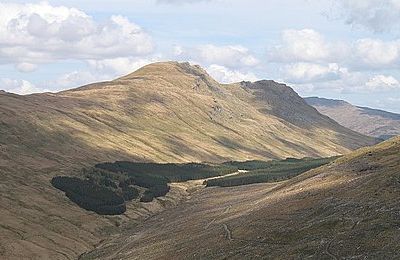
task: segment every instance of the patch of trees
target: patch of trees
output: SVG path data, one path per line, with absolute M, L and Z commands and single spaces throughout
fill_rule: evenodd
M 76 177 L 59 176 L 55 177 L 51 180 L 51 184 L 56 188 L 64 191 L 67 197 L 81 207 L 87 210 L 93 211 L 99 214 L 104 215 L 116 215 L 124 213 L 126 210 L 125 199 L 113 191 L 88 180 L 84 180 Z
M 197 163 L 186 163 L 182 164 L 172 163 L 161 164 L 157 163 L 146 163 L 122 161 L 118 161 L 113 163 L 103 163 L 95 165 L 95 170 L 102 172 L 101 175 L 114 174 L 121 176 L 125 176 L 125 180 L 119 182 L 119 186 L 124 186 L 129 184 L 147 188 L 140 200 L 142 202 L 151 202 L 154 198 L 164 196 L 169 192 L 170 188 L 168 183 L 173 182 L 181 182 L 185 181 L 219 176 L 235 172 L 236 172 L 238 167 L 226 165 L 213 165 Z
M 122 188 L 122 197 L 123 197 L 125 201 L 129 201 L 135 199 L 139 197 L 139 191 L 135 188 L 131 186 L 127 186 Z
M 136 200 L 143 202 L 150 202 L 159 197 L 164 196 L 170 191 L 169 183 L 200 179 L 221 176 L 236 172 L 239 168 L 250 172 L 208 181 L 206 186 L 232 186 L 263 182 L 279 181 L 290 178 L 308 170 L 319 166 L 330 161 L 329 159 L 317 159 L 305 158 L 301 159 L 289 158 L 285 160 L 263 161 L 258 160 L 239 162 L 232 161 L 221 164 L 187 163 L 180 164 L 176 163 L 145 163 L 122 161 L 98 164 L 94 167 L 82 169 L 81 178 L 73 177 L 55 177 L 52 181 L 53 186 L 65 192 L 66 196 L 83 208 L 102 214 L 121 214 L 126 211 L 125 201 Z
M 226 187 L 235 186 L 258 183 L 273 182 L 281 181 L 289 179 L 315 168 L 319 167 L 332 161 L 338 157 L 331 157 L 329 158 L 316 158 L 318 159 L 308 158 L 298 159 L 294 158 L 290 158 L 283 160 L 277 160 L 265 162 L 261 161 L 231 162 L 227 162 L 227 164 L 232 164 L 240 169 L 249 170 L 245 173 L 241 173 L 237 175 L 219 178 L 206 181 L 206 186 L 215 186 Z
M 51 181 L 52 185 L 56 188 L 64 191 L 67 197 L 81 207 L 87 210 L 93 211 L 102 215 L 115 215 L 124 213 L 126 210 L 126 201 L 138 199 L 143 202 L 150 202 L 157 197 L 164 196 L 169 192 L 170 188 L 168 184 L 169 180 L 162 176 L 131 172 L 129 175 L 125 172 L 114 172 L 98 168 L 83 168 L 81 178 L 75 177 L 62 176 L 54 177 Z M 144 190 L 141 195 L 140 189 Z
M 142 187 L 146 189 L 141 198 L 140 199 L 141 202 L 151 202 L 155 198 L 164 196 L 168 193 L 170 188 L 168 183 L 173 182 L 179 182 L 206 178 L 224 175 L 230 173 L 236 172 L 238 167 L 227 165 L 214 165 L 198 163 L 185 163 L 181 164 L 175 163 L 167 163 L 163 164 L 159 163 L 146 163 L 122 161 L 118 161 L 113 163 L 104 163 L 96 164 L 92 172 L 97 172 L 97 176 L 119 178 L 119 187 L 125 187 L 129 185 L 134 185 Z
M 142 196 L 148 197 L 143 202 L 151 202 L 149 194 L 150 193 L 152 194 L 152 198 L 164 196 L 169 192 L 170 188 L 168 184 L 168 179 L 157 175 L 152 175 L 132 173 L 128 175 L 127 174 L 127 178 L 119 183 L 119 185 L 124 192 L 125 187 L 131 187 L 128 185 L 134 185 L 147 189 Z
M 128 176 L 134 175 L 159 176 L 165 178 L 169 182 L 180 182 L 206 178 L 220 176 L 235 172 L 238 170 L 234 165 L 217 165 L 198 163 L 182 163 L 184 164 L 170 163 L 163 164 L 155 163 L 146 163 L 122 161 L 118 161 L 113 163 L 103 163 L 95 165 L 96 169 L 101 169 L 116 173 L 121 172 L 127 173 Z
M 153 201 L 153 200 L 155 197 L 153 193 L 149 190 L 146 190 L 143 194 L 140 200 L 140 202 L 144 202 L 145 203 Z

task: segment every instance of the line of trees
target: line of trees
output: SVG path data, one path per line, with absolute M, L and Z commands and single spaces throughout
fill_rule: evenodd
M 114 173 L 121 172 L 127 173 L 130 176 L 134 175 L 159 176 L 165 178 L 169 182 L 181 182 L 191 180 L 220 176 L 235 172 L 238 168 L 232 165 L 213 165 L 201 163 L 185 163 L 181 164 L 175 163 L 167 163 L 163 164 L 157 163 L 146 163 L 122 161 L 118 161 L 113 163 L 106 163 L 96 164 L 94 168 L 106 170 Z
M 338 157 L 331 157 L 329 158 L 302 158 L 304 159 L 289 158 L 282 160 L 276 160 L 264 162 L 265 161 L 228 162 L 224 164 L 234 165 L 240 169 L 248 170 L 248 172 L 232 176 L 224 177 L 217 179 L 212 179 L 205 182 L 207 187 L 214 186 L 226 187 L 243 185 L 257 183 L 274 182 L 281 181 L 292 178 L 300 174 L 328 163 L 336 159 Z

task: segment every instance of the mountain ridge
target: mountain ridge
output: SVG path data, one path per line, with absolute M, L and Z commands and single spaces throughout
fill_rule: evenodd
M 337 100 L 315 97 L 304 98 L 307 103 L 315 107 L 320 112 L 332 118 L 342 125 L 360 133 L 378 138 L 387 139 L 400 134 L 400 114 L 393 113 L 378 109 L 368 108 L 370 107 L 355 106 L 343 100 Z

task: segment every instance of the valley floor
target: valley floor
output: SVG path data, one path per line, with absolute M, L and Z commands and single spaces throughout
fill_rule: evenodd
M 231 242 L 237 242 L 247 244 L 262 244 L 261 237 L 250 241 L 243 241 L 239 238 L 233 237 L 232 229 L 229 225 L 229 220 L 257 209 L 256 200 L 267 195 L 270 190 L 282 184 L 259 184 L 227 188 L 204 188 L 200 186 L 202 181 L 196 180 L 172 185 L 186 186 L 187 188 L 195 190 L 186 201 L 178 205 L 150 218 L 142 224 L 119 237 L 112 239 L 87 255 L 82 255 L 82 259 L 94 259 L 98 258 L 115 259 L 146 259 L 188 257 L 225 257 L 229 255 L 221 248 L 221 254 L 209 252 L 208 244 L 216 243 L 224 247 Z M 194 241 L 203 241 L 198 243 Z
M 0 226 L 0 259 L 76 259 L 80 254 L 80 259 L 288 259 L 400 259 L 400 167 L 400 137 L 377 145 L 359 150 L 320 167 L 283 182 L 258 184 L 230 187 L 214 187 L 204 188 L 203 180 L 172 184 L 171 190 L 166 196 L 142 205 L 129 204 L 125 214 L 117 216 L 101 216 L 84 212 L 71 202 L 66 201 L 74 211 L 54 203 L 42 207 L 54 209 L 52 217 L 43 212 L 40 219 L 32 217 L 35 208 L 29 193 L 23 193 L 26 204 L 34 206 L 23 212 L 14 207 L 0 209 L 8 211 Z M 22 232 L 28 220 L 43 225 L 29 232 L 35 235 L 28 236 Z M 50 197 L 64 196 L 49 185 L 48 190 L 42 193 Z M 5 201 L 12 201 L 10 197 L 0 197 Z M 21 194 L 19 189 L 12 194 Z M 13 225 L 19 229 L 10 229 Z
M 101 244 L 94 250 L 80 257 L 84 259 L 261 259 L 400 259 L 400 205 L 398 201 L 400 194 L 400 162 L 398 142 L 393 141 L 380 146 L 372 153 L 367 150 L 363 150 L 287 181 L 278 183 L 258 184 L 226 188 L 198 188 L 184 201 L 148 219 L 142 223 Z

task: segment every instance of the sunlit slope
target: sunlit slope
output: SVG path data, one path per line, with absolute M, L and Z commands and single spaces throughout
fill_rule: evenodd
M 212 188 L 203 190 L 196 198 L 171 210 L 166 211 L 132 230 L 127 231 L 123 236 L 108 241 L 89 254 L 85 255 L 86 259 L 101 257 L 105 259 L 169 259 L 248 259 L 253 258 L 278 259 L 396 259 L 400 257 L 400 246 L 397 241 L 400 237 L 399 203 L 400 187 L 400 137 L 371 148 L 361 149 L 330 164 L 311 171 L 281 184 L 262 184 L 229 188 Z
M 278 158 L 286 157 L 327 156 L 346 153 L 352 149 L 372 144 L 374 140 L 346 129 L 324 116 L 308 105 L 289 87 L 270 81 L 225 85 L 221 85 L 212 79 L 199 67 L 170 62 L 151 64 L 125 77 L 109 82 L 94 84 L 74 90 L 53 94 L 40 94 L 28 96 L 0 94 L 1 143 L 20 155 L 23 147 L 28 156 L 45 155 L 49 159 L 55 159 L 58 155 L 61 162 L 67 157 L 100 157 L 98 153 L 128 156 L 132 159 L 154 161 L 219 161 L 231 159 Z

